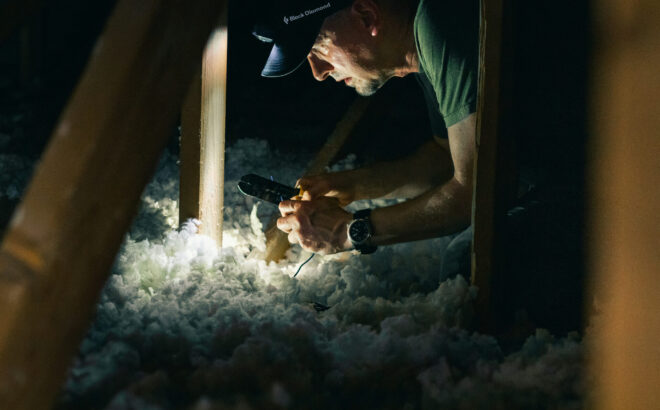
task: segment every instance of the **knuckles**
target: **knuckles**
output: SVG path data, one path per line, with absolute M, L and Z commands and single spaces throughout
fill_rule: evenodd
M 302 215 L 293 213 L 283 216 L 277 219 L 276 224 L 277 228 L 285 232 L 301 231 L 301 227 L 305 227 L 308 219 Z
M 278 218 L 276 222 L 277 228 L 284 231 L 288 231 L 287 230 L 286 228 L 289 226 L 286 224 L 286 219 L 283 217 L 279 218 Z
M 290 232 L 288 235 L 288 239 L 289 243 L 294 244 L 298 243 L 298 236 L 294 233 L 296 232 Z
M 278 208 L 282 216 L 286 216 L 287 214 L 291 212 L 292 207 L 291 205 L 291 201 L 287 200 L 283 201 L 282 201 L 278 204 Z

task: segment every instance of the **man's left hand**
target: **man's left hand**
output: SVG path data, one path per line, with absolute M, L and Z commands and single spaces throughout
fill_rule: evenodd
M 279 206 L 282 217 L 277 220 L 277 227 L 288 234 L 289 242 L 300 244 L 305 250 L 322 254 L 329 254 L 351 249 L 352 246 L 347 234 L 347 225 L 352 221 L 352 215 L 340 207 L 338 199 L 323 197 L 307 201 L 289 200 L 281 202 Z

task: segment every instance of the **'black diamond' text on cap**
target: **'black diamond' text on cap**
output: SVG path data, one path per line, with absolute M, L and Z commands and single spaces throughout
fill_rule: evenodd
M 352 0 L 322 0 L 318 1 L 292 0 L 273 0 L 270 4 L 257 12 L 257 20 L 252 34 L 263 42 L 274 43 L 261 75 L 265 77 L 280 77 L 290 74 L 302 65 L 314 44 L 325 18 L 331 15 L 352 3 Z

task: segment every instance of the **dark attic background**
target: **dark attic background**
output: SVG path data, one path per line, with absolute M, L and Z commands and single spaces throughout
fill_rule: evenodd
M 549 188 L 527 199 L 527 204 L 552 198 L 563 204 L 541 218 L 540 226 L 523 223 L 512 230 L 511 240 L 520 245 L 515 257 L 520 268 L 499 282 L 501 313 L 518 328 L 494 341 L 447 327 L 461 323 L 437 305 L 457 303 L 430 273 L 419 281 L 414 268 L 406 270 L 407 264 L 420 264 L 430 271 L 437 260 L 433 246 L 383 251 L 380 263 L 394 270 L 380 290 L 364 295 L 352 289 L 351 275 L 363 268 L 363 262 L 351 262 L 340 278 L 346 295 L 335 309 L 341 324 L 324 332 L 352 349 L 363 340 L 342 328 L 357 323 L 404 333 L 416 332 L 398 322 L 370 322 L 378 303 L 367 315 L 360 311 L 365 297 L 403 300 L 422 316 L 435 314 L 442 325 L 432 326 L 430 331 L 450 353 L 438 363 L 434 355 L 420 372 L 415 354 L 396 356 L 392 363 L 369 362 L 352 374 L 342 368 L 342 381 L 355 387 L 344 390 L 334 369 L 322 382 L 310 375 L 312 393 L 341 409 L 351 399 L 354 407 L 401 408 L 408 402 L 415 408 L 450 403 L 445 408 L 489 408 L 490 400 L 514 405 L 499 408 L 581 408 L 584 387 L 581 382 L 581 334 L 587 323 L 583 320 L 584 286 L 584 207 L 589 47 L 589 12 L 586 1 L 516 2 L 512 19 L 513 42 L 503 45 L 513 59 L 511 75 L 512 132 L 517 140 L 521 179 Z M 39 3 L 42 7 L 0 44 L 0 233 L 4 231 L 59 116 L 69 98 L 116 1 L 53 0 Z M 279 174 L 277 164 L 268 170 L 274 178 L 289 181 L 314 156 L 356 97 L 353 90 L 331 80 L 317 83 L 306 64 L 293 75 L 280 79 L 263 79 L 259 75 L 270 48 L 251 36 L 250 8 L 240 1 L 229 2 L 229 49 L 227 147 L 242 146 L 232 152 L 264 162 L 296 161 Z M 292 386 L 283 375 L 283 384 L 243 386 L 277 374 L 277 366 L 261 375 L 235 370 L 236 380 L 226 381 L 203 366 L 186 362 L 171 351 L 189 353 L 183 332 L 147 342 L 132 334 L 124 340 L 108 329 L 110 311 L 103 296 L 97 317 L 77 359 L 59 408 L 134 408 L 121 405 L 105 407 L 117 393 L 130 384 L 128 396 L 160 388 L 173 390 L 150 403 L 171 403 L 157 408 L 180 408 L 212 390 L 235 405 L 244 399 L 232 397 L 233 389 L 248 397 L 255 394 L 254 408 L 286 408 L 303 384 Z M 376 96 L 338 159 L 354 154 L 349 163 L 358 164 L 397 158 L 413 151 L 431 137 L 426 108 L 415 78 L 391 80 Z M 107 355 L 120 363 L 109 365 L 117 376 L 105 375 L 93 345 L 97 334 L 124 342 L 141 354 L 137 365 L 118 347 Z M 243 322 L 229 323 L 227 333 L 214 332 L 211 350 L 239 352 L 233 344 L 249 349 L 250 343 L 240 344 L 252 330 Z M 404 369 L 394 375 L 410 383 L 389 382 L 366 390 L 363 379 L 387 373 L 390 365 Z M 332 366 L 310 346 L 290 348 L 308 350 L 301 361 L 317 365 L 320 374 Z M 269 141 L 267 154 L 245 153 L 262 144 L 239 144 L 246 139 Z M 177 158 L 179 130 L 173 128 L 166 155 Z M 186 387 L 183 380 L 192 375 L 201 379 L 199 390 Z M 264 164 L 245 160 L 240 171 L 247 174 Z M 478 391 L 470 407 L 461 407 L 461 398 Z M 365 354 L 350 356 L 336 355 L 348 361 L 372 360 Z M 159 287 L 141 282 L 140 298 Z M 114 270 L 107 294 L 119 288 Z M 329 286 L 320 280 L 309 287 L 325 290 Z M 239 223 L 249 225 L 251 220 L 247 209 Z M 569 253 L 561 251 L 567 241 L 574 245 Z M 157 236 L 132 236 L 131 240 L 153 239 Z M 262 332 L 279 337 L 271 328 L 263 327 Z M 417 292 L 423 292 L 422 301 L 413 300 Z M 264 400 L 254 392 L 269 391 Z M 375 346 L 396 350 L 400 345 Z M 388 307 L 384 317 L 400 307 Z M 319 393 L 313 391 L 327 385 L 332 386 Z M 153 372 L 164 362 L 165 371 Z M 337 273 L 327 266 L 319 271 Z M 524 399 L 514 399 L 524 389 Z M 272 297 L 271 286 L 263 297 Z M 112 300 L 121 310 L 126 307 Z

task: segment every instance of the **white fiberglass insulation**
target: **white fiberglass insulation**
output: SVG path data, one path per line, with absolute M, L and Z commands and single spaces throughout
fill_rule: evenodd
M 494 338 L 464 330 L 471 319 L 470 303 L 477 291 L 461 278 L 440 280 L 437 250 L 443 239 L 386 247 L 371 256 L 342 255 L 313 258 L 294 280 L 292 276 L 309 254 L 295 246 L 285 262 L 267 265 L 260 257 L 266 245 L 262 227 L 276 207 L 243 197 L 234 187 L 242 174 L 255 173 L 291 184 L 301 175 L 303 160 L 272 152 L 265 141 L 242 139 L 228 149 L 225 194 L 224 247 L 220 250 L 210 239 L 195 234 L 192 222 L 177 232 L 178 173 L 175 158 L 166 155 L 144 195 L 142 209 L 124 243 L 98 305 L 96 316 L 73 364 L 59 401 L 59 408 L 156 409 L 363 408 L 557 409 L 582 407 L 582 345 L 578 337 L 556 338 L 541 329 L 529 338 L 521 350 L 505 355 Z M 331 306 L 329 310 L 318 313 L 310 302 Z

